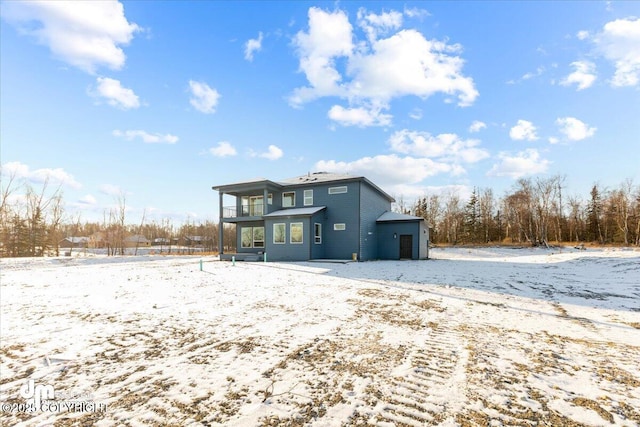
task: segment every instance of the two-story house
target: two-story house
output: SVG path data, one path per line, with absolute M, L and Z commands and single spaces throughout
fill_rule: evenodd
M 237 254 L 227 254 L 223 253 L 223 227 L 220 227 L 219 248 L 221 260 L 228 260 L 234 257 L 238 260 L 263 260 L 266 253 L 268 261 L 294 261 L 318 259 L 354 259 L 363 260 L 386 259 L 420 259 L 428 257 L 428 228 L 423 218 L 391 212 L 391 205 L 394 199 L 366 178 L 340 174 L 318 172 L 281 181 L 261 179 L 211 187 L 219 193 L 220 224 L 236 223 Z M 223 199 L 225 195 L 235 196 L 235 206 L 224 206 Z

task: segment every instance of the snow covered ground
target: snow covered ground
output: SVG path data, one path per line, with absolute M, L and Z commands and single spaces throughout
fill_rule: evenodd
M 94 425 L 99 426 L 196 425 L 277 426 L 405 425 L 480 426 L 519 425 L 598 426 L 607 425 L 638 426 L 640 419 L 640 250 L 612 249 L 579 251 L 572 249 L 447 248 L 431 250 L 432 260 L 349 263 L 231 263 L 205 258 L 202 272 L 198 257 L 79 257 L 0 260 L 0 393 L 2 425 Z M 54 402 L 35 412 L 21 412 L 28 397 L 36 397 L 45 385 L 55 389 Z M 64 402 L 94 402 L 86 406 L 63 406 Z

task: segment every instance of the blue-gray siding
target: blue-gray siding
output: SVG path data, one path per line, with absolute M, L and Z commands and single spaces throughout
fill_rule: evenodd
M 360 222 L 359 220 L 360 231 L 359 241 L 360 247 L 359 260 L 370 260 L 378 258 L 378 241 L 379 237 L 377 232 L 376 219 L 386 211 L 391 210 L 391 203 L 385 198 L 381 196 L 379 192 L 364 182 L 360 182 Z

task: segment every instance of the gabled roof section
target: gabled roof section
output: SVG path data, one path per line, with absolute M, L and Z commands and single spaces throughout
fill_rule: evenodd
M 388 222 L 411 221 L 421 221 L 425 219 L 417 216 L 410 215 L 394 212 L 387 211 L 380 216 L 375 222 Z
M 287 209 L 283 209 L 267 214 L 262 217 L 266 218 L 275 217 L 298 216 L 310 216 L 326 208 L 325 206 L 321 206 L 317 207 L 295 208 Z
M 344 174 L 325 172 L 314 172 L 300 176 L 279 181 L 280 184 L 284 186 L 296 186 L 329 183 L 350 182 L 357 181 L 364 182 L 380 193 L 391 202 L 395 202 L 395 199 L 369 180 L 363 176 L 353 176 L 348 174 Z

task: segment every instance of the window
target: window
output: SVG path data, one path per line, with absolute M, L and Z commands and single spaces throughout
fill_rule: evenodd
M 285 244 L 286 240 L 286 227 L 284 223 L 277 223 L 273 225 L 273 243 L 276 244 Z
M 315 223 L 314 226 L 314 240 L 315 244 L 321 244 L 322 242 L 322 224 L 318 223 Z
M 241 227 L 241 248 L 264 248 L 264 227 Z
M 295 192 L 286 192 L 282 194 L 282 207 L 286 208 L 287 207 L 294 207 L 295 205 Z
M 264 246 L 264 227 L 253 227 L 253 247 L 256 248 L 263 248 Z
M 330 187 L 328 190 L 328 194 L 338 194 L 347 193 L 347 186 L 340 186 L 338 187 Z
M 241 199 L 242 216 L 258 216 L 263 215 L 263 196 L 242 196 Z
M 299 222 L 301 223 L 291 223 L 290 226 L 290 243 L 295 244 L 302 244 L 303 242 L 303 223 Z
M 274 204 L 273 203 L 273 194 L 271 193 L 269 193 L 267 199 L 267 203 L 270 205 Z
M 344 223 L 335 223 L 333 227 L 334 231 L 344 231 L 346 228 L 346 224 Z
M 313 190 L 304 190 L 304 206 L 309 206 L 313 205 Z
M 252 227 L 242 227 L 241 230 L 241 247 L 244 248 L 251 248 L 252 246 L 252 241 L 253 237 L 252 232 Z

